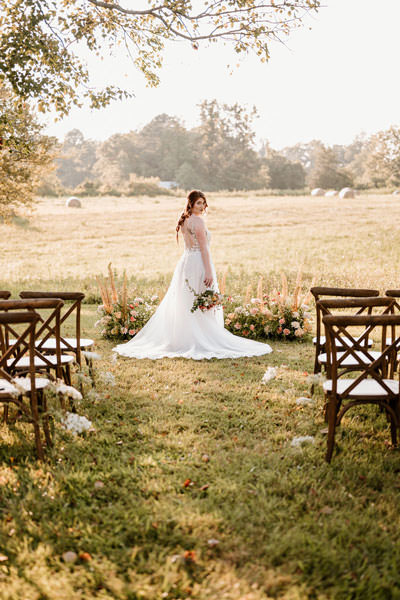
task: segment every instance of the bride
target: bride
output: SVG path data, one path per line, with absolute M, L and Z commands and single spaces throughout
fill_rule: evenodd
M 188 196 L 186 207 L 179 220 L 176 229 L 177 235 L 181 229 L 184 241 L 184 252 L 175 269 L 169 289 L 154 314 L 136 336 L 126 343 L 116 346 L 113 350 L 122 356 L 140 359 L 144 358 L 155 359 L 166 357 L 183 357 L 197 360 L 214 358 L 223 359 L 264 355 L 272 351 L 269 345 L 233 335 L 224 328 L 223 308 L 212 308 L 204 312 L 198 310 L 191 312 L 194 299 L 193 289 L 197 294 L 211 288 L 218 292 L 215 268 L 212 262 L 209 249 L 210 235 L 201 216 L 207 208 L 206 196 L 200 191 L 193 190 Z

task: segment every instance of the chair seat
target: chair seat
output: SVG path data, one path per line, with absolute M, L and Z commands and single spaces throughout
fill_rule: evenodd
M 50 338 L 41 345 L 41 349 L 45 350 L 54 351 L 56 350 L 56 338 Z M 87 338 L 81 338 L 79 346 L 82 349 L 91 347 L 94 343 L 94 340 Z M 67 343 L 69 343 L 75 350 L 77 347 L 77 338 L 64 338 Z M 65 349 L 69 350 L 68 346 L 62 342 L 60 345 L 61 350 L 65 350 Z M 40 345 L 40 342 L 37 342 L 36 345 Z
M 13 368 L 18 369 L 25 369 L 29 368 L 30 361 L 28 356 L 24 356 L 19 359 Z M 37 356 L 34 356 L 34 366 L 38 368 L 44 368 L 48 367 L 50 368 L 44 360 Z M 75 361 L 75 357 L 71 355 L 61 355 L 61 361 L 62 365 L 70 364 Z M 49 362 L 55 367 L 57 367 L 57 356 L 50 356 L 46 357 Z M 11 366 L 13 362 L 13 359 L 9 359 L 7 362 L 7 366 Z
M 340 368 L 360 367 L 360 362 L 356 360 L 354 356 L 348 355 L 340 364 Z M 367 359 L 366 355 L 361 351 L 356 351 L 355 354 L 361 358 L 362 364 L 371 364 L 372 361 Z M 327 361 L 327 353 L 323 353 L 318 356 L 318 362 L 322 365 L 326 365 Z M 368 351 L 374 361 L 381 356 L 381 352 L 373 351 Z M 341 358 L 346 352 L 337 352 L 337 359 L 339 362 Z
M 375 379 L 368 378 L 363 380 L 349 393 L 348 398 L 367 397 L 375 398 L 380 397 L 386 397 L 387 393 Z M 337 380 L 337 393 L 341 395 L 345 394 L 346 390 L 354 383 L 354 379 L 343 378 Z M 399 394 L 399 381 L 391 379 L 383 379 L 385 383 L 393 393 Z M 328 392 L 332 391 L 332 380 L 326 380 L 323 385 L 324 391 Z
M 321 336 L 320 339 L 320 346 L 322 346 L 324 345 L 326 341 L 326 337 L 325 336 Z M 373 340 L 369 338 L 368 341 L 368 347 L 371 347 L 373 344 Z M 313 340 L 313 344 L 316 345 L 317 341 L 317 337 L 314 337 Z M 341 345 L 339 342 L 339 340 L 336 340 L 336 345 L 337 347 L 341 347 Z M 354 338 L 357 340 L 358 340 L 362 337 L 360 335 L 358 338 Z
M 55 338 L 49 338 L 42 346 L 41 344 L 41 349 L 51 351 L 56 350 L 56 342 Z M 81 338 L 79 346 L 82 349 L 91 347 L 94 344 L 94 340 L 87 338 Z M 75 349 L 77 348 L 77 338 L 63 338 Z M 70 349 L 67 345 L 62 342 L 60 345 L 61 350 Z M 11 346 L 15 344 L 16 340 L 14 339 L 9 339 L 9 345 Z M 41 342 L 39 339 L 35 344 L 35 346 L 40 346 Z
M 17 396 L 22 394 L 15 385 L 5 379 L 0 379 L 0 398 L 3 397 L 12 395 Z M 35 378 L 35 384 L 36 390 L 43 389 L 49 385 L 50 381 L 45 378 Z M 30 378 L 18 378 L 18 385 L 24 388 L 27 393 L 31 390 L 31 385 Z

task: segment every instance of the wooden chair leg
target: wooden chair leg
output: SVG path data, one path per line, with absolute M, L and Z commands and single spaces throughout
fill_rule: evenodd
M 8 404 L 5 404 L 3 408 L 3 423 L 7 424 L 8 423 L 9 409 L 9 408 Z
M 44 461 L 44 455 L 39 424 L 39 418 L 37 405 L 35 405 L 31 398 L 30 402 L 32 419 L 33 423 L 35 438 L 35 442 L 37 454 L 38 459 Z
M 337 404 L 335 398 L 328 398 L 327 406 L 328 422 L 328 432 L 327 445 L 326 460 L 329 464 L 331 461 L 334 447 L 335 443 L 335 435 L 337 416 Z
M 50 429 L 49 422 L 49 417 L 48 413 L 47 400 L 45 395 L 43 391 L 42 394 L 42 400 L 43 416 L 42 414 L 43 422 L 43 426 L 47 447 L 52 447 L 53 446 L 53 442 Z
M 71 386 L 72 385 L 71 380 L 71 373 L 70 366 L 68 363 L 63 370 L 63 378 L 66 384 L 67 385 Z

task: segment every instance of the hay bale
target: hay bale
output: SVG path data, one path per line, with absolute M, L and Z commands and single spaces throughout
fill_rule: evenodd
M 338 191 L 334 190 L 330 190 L 325 193 L 326 198 L 327 197 L 333 197 L 338 195 Z
M 344 188 L 340 191 L 339 196 L 341 199 L 354 198 L 355 198 L 355 193 L 353 189 L 351 188 L 345 187 L 347 188 Z
M 321 188 L 316 188 L 312 190 L 311 193 L 312 196 L 324 196 L 325 194 L 325 190 Z
M 82 207 L 81 202 L 77 197 L 71 197 L 66 200 L 66 207 L 73 208 L 80 208 Z

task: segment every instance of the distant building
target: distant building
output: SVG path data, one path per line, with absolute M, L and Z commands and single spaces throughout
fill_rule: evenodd
M 178 188 L 178 183 L 174 181 L 161 181 L 160 180 L 159 185 L 161 188 L 173 190 Z

